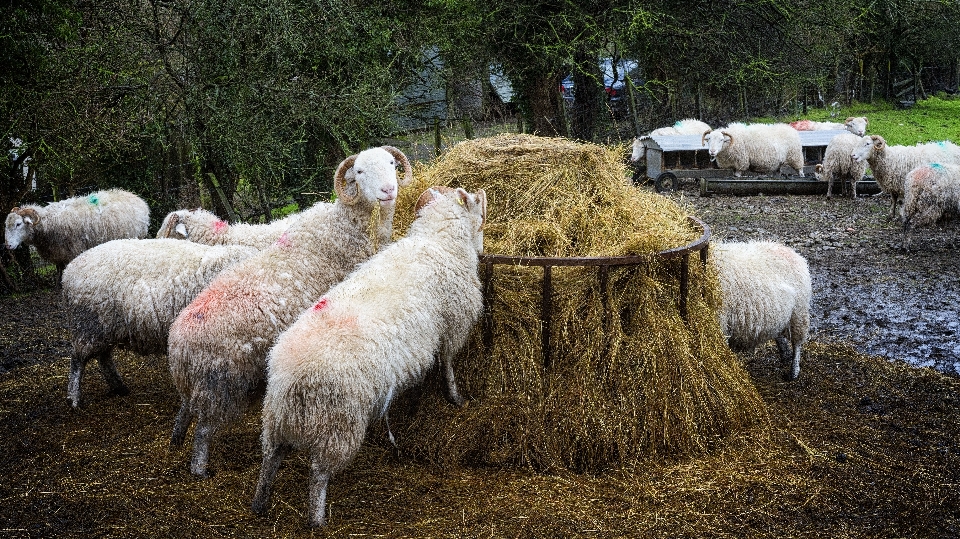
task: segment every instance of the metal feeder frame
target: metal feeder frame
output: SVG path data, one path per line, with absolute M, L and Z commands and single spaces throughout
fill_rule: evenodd
M 494 289 L 493 278 L 493 266 L 499 264 L 517 266 L 539 266 L 543 268 L 543 274 L 541 292 L 541 338 L 544 368 L 549 369 L 552 362 L 550 339 L 552 316 L 552 268 L 556 266 L 569 267 L 575 266 L 586 267 L 595 266 L 598 270 L 599 285 L 601 290 L 601 300 L 604 310 L 604 328 L 609 327 L 610 314 L 607 287 L 609 271 L 614 267 L 640 266 L 649 264 L 653 258 L 672 259 L 681 258 L 680 272 L 679 309 L 682 318 L 687 321 L 687 298 L 689 291 L 689 260 L 691 253 L 698 252 L 701 264 L 706 267 L 711 230 L 707 224 L 692 216 L 688 216 L 688 220 L 703 231 L 701 237 L 686 245 L 651 254 L 610 257 L 527 257 L 481 254 L 479 263 L 483 269 L 482 281 L 484 301 L 483 344 L 488 354 L 492 352 L 494 323 L 493 314 Z

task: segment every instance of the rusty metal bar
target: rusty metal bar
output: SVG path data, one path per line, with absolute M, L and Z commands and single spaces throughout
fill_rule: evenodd
M 552 303 L 552 266 L 547 265 L 543 266 L 542 301 L 541 321 L 542 319 L 541 338 L 543 353 L 543 361 L 545 369 L 549 369 L 551 365 L 550 340 Z
M 484 265 L 483 290 L 484 304 L 484 315 L 483 344 L 488 358 L 492 356 L 493 342 L 493 327 L 494 323 L 493 316 L 493 262 L 487 262 L 482 265 Z
M 702 229 L 703 233 L 700 238 L 684 246 L 665 250 L 652 254 L 605 257 L 530 257 L 481 254 L 480 259 L 481 263 L 507 264 L 525 266 L 614 266 L 637 265 L 648 263 L 655 257 L 668 258 L 673 258 L 682 256 L 686 253 L 706 248 L 709 243 L 711 232 L 710 227 L 698 219 L 691 216 L 687 218 L 696 226 Z
M 687 322 L 687 308 L 689 281 L 689 252 L 682 257 L 681 262 L 680 288 L 679 309 L 681 317 Z

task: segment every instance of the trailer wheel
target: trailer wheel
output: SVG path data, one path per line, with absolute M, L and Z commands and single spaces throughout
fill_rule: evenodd
M 663 172 L 657 176 L 654 184 L 656 192 L 660 193 L 666 191 L 675 191 L 679 188 L 680 184 L 679 180 L 676 175 L 671 172 Z

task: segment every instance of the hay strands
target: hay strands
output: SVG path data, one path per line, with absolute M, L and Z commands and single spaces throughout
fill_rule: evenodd
M 607 281 L 610 267 L 636 266 L 647 264 L 651 261 L 651 255 L 636 255 L 604 257 L 529 257 L 481 254 L 480 262 L 484 269 L 483 274 L 484 313 L 483 344 L 486 354 L 492 354 L 494 329 L 493 310 L 493 266 L 497 264 L 505 264 L 517 266 L 539 266 L 543 268 L 541 309 L 541 337 L 544 368 L 549 369 L 552 361 L 550 343 L 552 300 L 552 267 L 557 266 L 597 266 L 599 275 L 599 282 L 604 313 L 605 329 L 609 326 L 610 315 L 607 294 Z M 693 216 L 688 216 L 688 220 L 703 231 L 700 237 L 686 245 L 657 252 L 653 256 L 666 259 L 679 257 L 681 261 L 679 278 L 680 282 L 678 303 L 681 317 L 687 321 L 687 299 L 689 287 L 689 260 L 691 252 L 699 252 L 700 263 L 706 268 L 711 230 L 707 224 Z

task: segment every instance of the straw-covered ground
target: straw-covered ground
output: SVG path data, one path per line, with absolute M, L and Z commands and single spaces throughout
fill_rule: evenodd
M 699 198 L 689 191 L 668 197 L 712 225 L 718 236 L 729 239 L 779 239 L 795 245 L 810 261 L 815 281 L 815 337 L 804 353 L 800 380 L 783 383 L 771 344 L 746 357 L 713 351 L 710 323 L 672 339 L 685 351 L 694 337 L 731 380 L 750 386 L 728 398 L 750 404 L 740 424 L 722 407 L 687 399 L 684 410 L 716 419 L 716 432 L 667 418 L 663 424 L 674 427 L 677 444 L 655 444 L 643 425 L 631 430 L 576 423 L 576 415 L 610 421 L 609 401 L 641 409 L 662 405 L 655 388 L 668 388 L 683 396 L 682 380 L 638 379 L 646 388 L 618 395 L 602 384 L 576 402 L 559 384 L 535 369 L 517 371 L 543 383 L 536 392 L 511 393 L 507 367 L 494 362 L 502 383 L 494 385 L 468 355 L 458 361 L 459 373 L 473 400 L 462 410 L 438 402 L 432 389 L 412 419 L 396 408 L 401 451 L 389 449 L 381 424 L 375 424 L 355 462 L 330 483 L 329 528 L 311 533 L 318 536 L 455 537 L 947 537 L 960 535 L 960 382 L 955 376 L 859 353 L 884 332 L 868 332 L 873 341 L 861 339 L 866 322 L 888 332 L 901 328 L 896 318 L 957 309 L 956 252 L 948 248 L 953 228 L 928 232 L 917 255 L 890 249 L 899 236 L 879 217 L 884 199 L 822 201 L 813 197 Z M 141 357 L 121 351 L 117 363 L 132 389 L 126 397 L 109 396 L 101 379 L 91 372 L 82 409 L 71 412 L 65 401 L 69 348 L 64 316 L 56 291 L 1 299 L 0 373 L 0 536 L 196 537 L 304 537 L 308 463 L 298 452 L 281 467 L 269 515 L 258 519 L 248 509 L 259 467 L 258 416 L 253 411 L 212 450 L 213 479 L 197 480 L 188 471 L 189 448 L 169 450 L 167 441 L 178 402 L 162 356 Z M 871 283 L 905 292 L 929 285 L 937 272 L 953 272 L 917 313 L 898 312 L 913 300 L 893 297 L 880 307 L 867 305 Z M 949 353 L 951 332 L 913 332 L 890 345 Z M 646 351 L 636 362 L 602 372 L 604 384 L 615 383 L 615 372 L 632 381 L 660 356 Z M 609 458 L 632 440 L 655 449 L 652 459 L 634 455 L 622 464 Z M 709 314 L 712 298 L 707 283 L 691 310 Z M 629 349 L 631 327 L 621 312 L 617 340 Z M 542 412 L 565 425 L 560 433 L 527 432 L 523 429 L 551 429 Z M 504 394 L 541 403 L 509 408 L 502 399 Z M 646 274 L 668 292 L 675 285 L 661 273 Z M 496 402 L 507 427 L 494 424 L 488 403 Z M 668 312 L 652 327 L 675 328 L 675 315 Z M 586 452 L 582 457 L 557 455 L 565 449 Z M 445 430 L 423 412 L 451 423 Z M 687 375 L 694 384 L 704 380 L 691 370 Z M 855 309 L 873 313 L 865 323 Z M 556 406 L 583 406 L 566 413 Z M 541 230 L 531 236 L 555 239 Z M 603 438 L 592 445 L 585 435 Z M 559 371 L 583 377 L 579 370 Z

